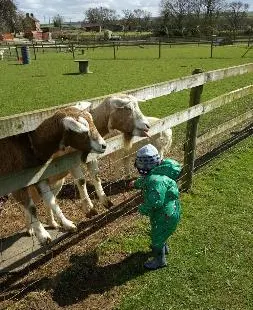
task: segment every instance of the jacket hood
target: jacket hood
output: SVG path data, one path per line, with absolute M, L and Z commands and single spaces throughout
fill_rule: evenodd
M 181 165 L 176 161 L 172 159 L 164 159 L 161 163 L 161 164 L 155 167 L 151 170 L 149 174 L 152 175 L 165 175 L 174 180 L 175 181 L 177 181 L 178 178 L 182 168 L 181 169 Z

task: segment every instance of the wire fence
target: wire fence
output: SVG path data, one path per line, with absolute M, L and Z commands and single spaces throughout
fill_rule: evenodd
M 52 243 L 41 247 L 34 236 L 28 236 L 25 227 L 25 219 L 22 206 L 14 200 L 11 195 L 5 195 L 1 198 L 0 205 L 1 227 L 0 252 L 1 274 L 27 270 L 34 268 L 45 259 L 51 258 L 70 244 L 91 233 L 95 230 L 105 226 L 111 221 L 115 220 L 120 215 L 135 211 L 141 198 L 139 193 L 134 190 L 130 190 L 128 186 L 130 180 L 138 176 L 133 164 L 137 148 L 150 141 L 147 138 L 136 142 L 128 154 L 121 147 L 112 151 L 99 160 L 100 175 L 105 193 L 112 202 L 113 207 L 108 211 L 99 203 L 93 186 L 91 177 L 85 172 L 87 180 L 89 194 L 99 214 L 93 219 L 86 219 L 81 206 L 82 202 L 75 184 L 78 181 L 68 176 L 58 197 L 58 203 L 66 218 L 76 223 L 77 231 L 73 233 L 65 232 L 61 229 L 49 229 L 52 239 Z M 193 158 L 193 164 L 191 174 L 204 164 L 209 162 L 219 152 L 218 147 L 224 150 L 240 140 L 252 134 L 252 121 L 253 115 L 251 109 L 245 117 L 241 117 L 240 122 L 238 118 L 223 130 L 217 130 L 217 125 L 212 129 L 213 135 L 209 135 L 209 139 L 201 139 L 202 134 L 195 130 L 193 146 L 192 143 L 192 129 L 187 128 L 188 136 L 175 142 L 169 152 L 165 156 L 172 157 L 181 163 L 183 172 L 179 181 L 180 187 L 187 189 L 189 171 L 188 166 L 192 164 L 187 158 Z M 204 110 L 210 111 L 212 106 L 222 106 L 225 102 L 229 102 L 228 98 L 236 99 L 238 94 L 243 95 L 252 94 L 252 87 L 250 86 L 217 98 L 204 105 L 199 104 L 201 93 L 197 92 L 204 84 L 200 84 L 192 88 L 190 109 L 176 114 L 160 120 L 158 127 L 158 132 L 164 130 L 169 123 L 173 128 L 187 121 L 189 125 L 196 124 Z M 46 206 L 39 202 L 39 218 L 43 223 L 47 222 L 47 211 Z M 123 163 L 127 156 L 131 157 L 130 174 L 126 173 Z M 213 138 L 218 134 L 218 140 Z M 231 138 L 231 129 L 234 133 Z M 243 72 L 240 67 L 238 72 Z M 185 146 L 191 145 L 191 149 Z M 212 74 L 208 73 L 209 79 Z M 199 154 L 196 161 L 196 154 Z M 32 129 L 24 129 L 28 131 Z
M 42 40 L 40 41 L 30 41 L 17 43 L 17 42 L 4 43 L 0 45 L 0 50 L 5 50 L 4 59 L 11 61 L 15 60 L 22 61 L 21 47 L 25 46 L 29 49 L 29 53 L 33 60 L 39 59 L 40 55 L 53 52 L 56 53 L 68 53 L 71 58 L 75 59 L 78 57 L 86 57 L 86 53 L 88 50 L 105 49 L 111 49 L 113 59 L 116 59 L 120 57 L 118 52 L 126 50 L 129 48 L 141 48 L 143 49 L 156 48 L 157 52 L 149 56 L 149 58 L 156 56 L 159 59 L 164 57 L 163 50 L 165 53 L 168 48 L 188 46 L 205 47 L 208 53 L 213 57 L 213 51 L 216 46 L 212 40 L 200 40 L 184 41 L 144 40 L 111 41 L 88 41 L 86 42 L 70 40 L 66 42 L 56 40 L 51 42 Z M 241 56 L 242 58 L 252 49 L 252 41 L 238 40 L 234 42 L 235 45 L 244 47 L 245 49 Z M 146 53 L 144 57 L 148 57 Z

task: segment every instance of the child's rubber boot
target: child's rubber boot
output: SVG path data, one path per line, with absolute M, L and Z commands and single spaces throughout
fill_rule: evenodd
M 168 245 L 167 244 L 167 243 L 164 244 L 165 250 L 165 255 L 169 254 L 170 249 Z M 152 245 L 150 245 L 151 253 L 154 254 L 154 250 Z
M 161 268 L 167 266 L 167 264 L 165 256 L 165 246 L 161 249 L 160 249 L 153 247 L 154 258 L 151 260 L 144 263 L 144 267 L 151 270 L 155 270 L 159 268 Z
M 169 254 L 170 249 L 168 245 L 165 243 L 164 246 L 165 251 L 165 255 Z

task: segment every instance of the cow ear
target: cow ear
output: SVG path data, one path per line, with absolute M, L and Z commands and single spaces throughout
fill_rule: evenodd
M 119 109 L 120 107 L 120 109 L 128 107 L 132 106 L 131 105 L 131 100 L 129 100 L 129 98 L 125 97 L 127 98 L 116 97 L 112 97 L 110 100 L 110 104 L 115 108 Z
M 73 107 L 78 109 L 78 110 L 82 111 L 86 110 L 89 111 L 91 104 L 91 102 L 85 101 L 79 101 L 81 102 L 77 102 Z
M 126 95 L 129 97 L 129 101 L 131 101 L 137 103 L 142 102 L 146 102 L 146 99 L 139 99 L 136 97 L 130 94 Z
M 72 117 L 65 117 L 62 122 L 63 122 L 63 125 L 66 130 L 70 130 L 75 132 L 80 133 L 88 132 L 89 130 L 89 125 L 87 121 L 83 117 L 79 117 L 78 121 L 76 120 Z

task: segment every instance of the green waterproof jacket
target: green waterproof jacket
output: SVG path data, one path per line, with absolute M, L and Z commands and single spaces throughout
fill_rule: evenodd
M 139 207 L 139 212 L 142 214 L 150 217 L 151 227 L 151 237 L 153 246 L 162 247 L 167 238 L 174 232 L 180 219 L 181 210 L 179 199 L 179 190 L 176 181 L 177 180 L 181 170 L 181 166 L 177 161 L 170 159 L 164 159 L 160 165 L 150 170 L 148 174 L 137 179 L 134 184 L 134 188 L 142 190 L 144 202 Z
M 155 211 L 161 209 L 169 215 L 175 210 L 172 208 L 175 204 L 175 200 L 178 200 L 179 196 L 179 192 L 178 187 L 176 181 L 180 173 L 181 169 L 181 165 L 177 161 L 170 159 L 165 159 L 159 166 L 155 166 L 148 174 L 143 177 L 138 178 L 135 182 L 134 185 L 136 189 L 141 189 L 143 192 L 144 203 L 139 206 L 139 212 L 144 215 L 150 216 Z

